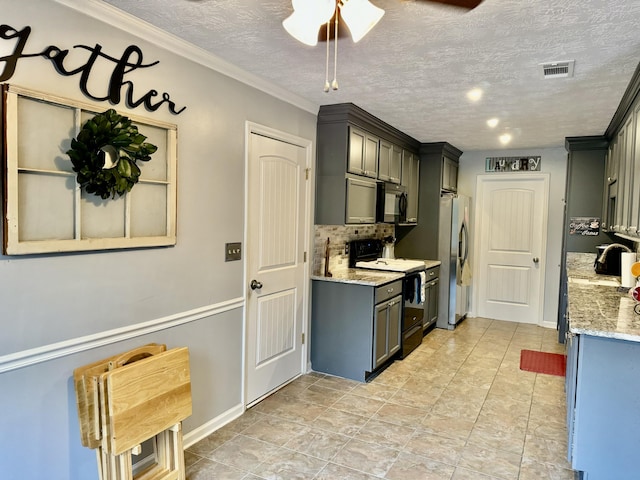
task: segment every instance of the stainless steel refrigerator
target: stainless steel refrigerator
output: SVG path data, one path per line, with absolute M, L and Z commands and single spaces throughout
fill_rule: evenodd
M 440 275 L 439 307 L 438 318 L 436 324 L 437 328 L 454 329 L 457 324 L 466 317 L 469 310 L 469 304 L 471 277 L 471 266 L 469 262 L 469 234 L 470 200 L 467 196 L 452 194 L 443 194 L 440 200 L 438 256 L 441 262 Z

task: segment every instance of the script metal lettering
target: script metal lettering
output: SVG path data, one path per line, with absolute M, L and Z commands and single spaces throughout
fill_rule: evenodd
M 83 94 L 92 100 L 101 101 L 108 101 L 116 106 L 121 102 L 124 90 L 125 103 L 130 108 L 135 108 L 143 104 L 148 111 L 155 111 L 165 103 L 171 113 L 177 115 L 186 109 L 186 105 L 178 110 L 167 92 L 160 94 L 157 90 L 153 89 L 136 99 L 133 82 L 125 79 L 126 75 L 136 70 L 148 68 L 157 65 L 159 61 L 144 64 L 143 59 L 143 51 L 137 46 L 131 45 L 126 48 L 120 58 L 114 57 L 104 53 L 102 45 L 96 43 L 93 47 L 85 45 L 76 45 L 72 48 L 89 51 L 89 56 L 85 63 L 75 68 L 69 68 L 69 57 L 70 50 L 51 45 L 38 53 L 23 53 L 31 32 L 31 27 L 27 26 L 19 31 L 8 25 L 2 24 L 0 28 L 0 39 L 5 40 L 17 39 L 13 52 L 9 55 L 0 57 L 0 82 L 8 81 L 14 74 L 20 58 L 42 57 L 50 61 L 59 74 L 65 76 L 72 76 L 80 74 L 79 87 Z M 106 95 L 100 95 L 91 93 L 88 86 L 94 66 L 100 60 L 106 60 L 114 65 L 107 87 Z M 153 102 L 160 95 L 159 101 Z

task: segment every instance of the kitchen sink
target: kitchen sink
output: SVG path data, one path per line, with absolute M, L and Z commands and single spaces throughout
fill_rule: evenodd
M 617 287 L 621 286 L 620 280 L 614 279 L 591 279 L 570 277 L 568 279 L 569 283 L 582 284 L 588 285 L 609 286 Z

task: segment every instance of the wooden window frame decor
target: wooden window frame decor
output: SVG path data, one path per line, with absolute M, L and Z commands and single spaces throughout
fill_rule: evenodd
M 131 190 L 120 196 L 104 199 L 81 189 L 67 151 L 87 120 L 107 109 L 11 85 L 4 84 L 2 88 L 2 153 L 3 255 L 17 255 L 170 246 L 176 244 L 177 186 L 177 126 L 126 113 L 139 132 L 148 138 L 144 141 L 159 147 L 150 160 L 136 163 L 142 172 L 138 181 Z

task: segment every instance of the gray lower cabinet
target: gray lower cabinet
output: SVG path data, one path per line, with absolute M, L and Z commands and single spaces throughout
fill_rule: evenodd
M 402 311 L 402 296 L 400 295 L 375 306 L 374 329 L 374 369 L 380 366 L 397 352 L 400 350 L 400 342 Z
M 439 305 L 438 307 L 439 297 L 439 273 L 440 267 L 436 266 L 426 270 L 426 286 L 424 310 L 423 325 L 423 330 L 425 330 L 436 323 L 438 317 Z
M 346 215 L 345 219 L 347 224 L 373 224 L 376 220 L 376 199 L 377 189 L 376 182 L 365 179 L 348 177 L 346 180 L 347 184 L 346 189 Z
M 573 469 L 582 472 L 584 480 L 605 480 L 638 478 L 638 464 L 637 457 L 640 450 L 640 404 L 640 342 L 580 334 L 569 334 L 568 339 L 566 382 L 567 406 L 568 458 Z
M 436 323 L 438 316 L 439 308 L 438 310 L 439 288 L 439 279 L 437 278 L 427 283 L 426 294 L 425 315 L 423 318 L 423 330 L 425 330 Z
M 312 280 L 312 306 L 310 352 L 312 370 L 359 381 L 366 381 L 372 372 L 381 367 L 400 350 L 402 310 L 402 281 L 397 281 L 376 287 L 368 285 L 319 280 Z

